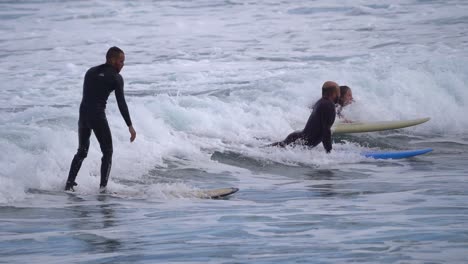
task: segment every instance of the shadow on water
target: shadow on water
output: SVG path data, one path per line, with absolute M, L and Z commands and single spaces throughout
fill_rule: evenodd
M 24 255 L 34 252 L 54 250 L 58 248 L 67 249 L 68 254 L 113 253 L 121 251 L 124 245 L 121 239 L 116 239 L 113 234 L 119 223 L 116 213 L 117 204 L 113 203 L 112 197 L 101 195 L 87 195 L 82 197 L 78 194 L 70 194 L 62 192 L 31 190 L 35 195 L 34 199 L 45 199 L 49 201 L 49 205 L 61 204 L 66 206 L 54 207 L 18 207 L 14 206 L 0 207 L 1 228 L 4 235 L 0 240 L 0 254 L 5 257 L 14 256 L 20 253 Z
M 304 178 L 309 180 L 322 182 L 325 181 L 329 181 L 326 183 L 314 184 L 306 186 L 310 191 L 314 193 L 318 196 L 325 197 L 329 197 L 336 196 L 339 194 L 336 189 L 337 189 L 334 183 L 337 179 L 338 180 L 345 178 L 334 170 L 314 170 L 305 173 Z
M 359 172 L 348 172 L 337 170 L 320 169 L 318 170 L 311 170 L 307 172 L 302 176 L 307 184 L 305 187 L 316 196 L 328 198 L 329 197 L 335 197 L 348 198 L 365 194 L 370 194 L 380 192 L 376 190 L 374 185 L 367 182 L 367 180 L 371 175 Z
M 212 154 L 211 159 L 217 161 L 221 163 L 230 165 L 246 169 L 256 173 L 269 173 L 279 175 L 289 175 L 302 174 L 307 171 L 312 167 L 308 166 L 294 166 L 276 162 L 269 160 L 261 160 L 243 155 L 243 154 L 230 151 L 218 152 L 220 151 L 216 151 Z
M 372 171 L 364 172 L 361 170 L 346 169 L 348 170 L 336 169 L 325 169 L 300 166 L 289 166 L 285 164 L 263 161 L 242 155 L 243 154 L 226 151 L 227 152 L 215 152 L 211 158 L 219 162 L 247 169 L 255 173 L 263 173 L 277 175 L 294 180 L 276 184 L 279 186 L 284 185 L 297 184 L 302 185 L 310 192 L 306 193 L 297 190 L 285 192 L 285 196 L 290 197 L 292 196 L 297 197 L 304 195 L 311 198 L 327 198 L 331 197 L 346 198 L 354 197 L 362 195 L 386 192 L 386 188 L 390 187 L 393 189 L 398 188 L 398 186 L 388 186 L 389 183 L 372 183 L 367 181 L 372 175 Z M 395 164 L 382 163 L 382 166 L 395 166 Z M 371 164 L 375 166 L 375 162 Z
M 102 202 L 102 204 L 99 204 L 98 207 L 103 218 L 102 225 L 103 223 L 103 228 L 111 228 L 117 225 L 115 214 L 115 210 L 112 208 L 114 205 L 106 203 L 109 198 L 108 196 L 104 195 L 98 195 L 97 198 L 98 201 Z
M 112 203 L 112 198 L 107 195 L 102 195 L 93 196 L 98 203 L 93 205 L 85 204 L 81 205 L 77 205 L 70 207 L 71 214 L 74 216 L 70 218 L 70 230 L 74 231 L 73 239 L 80 241 L 85 252 L 105 253 L 109 253 L 118 251 L 122 248 L 122 244 L 121 240 L 107 237 L 104 235 L 99 235 L 100 232 L 106 233 L 107 229 L 111 229 L 116 227 L 118 223 L 115 211 L 116 204 Z M 84 202 L 90 202 L 88 200 L 72 195 L 68 196 L 71 203 Z M 87 231 L 92 229 L 92 232 Z
M 231 176 L 231 172 L 227 171 L 217 172 L 211 172 L 201 168 L 196 168 L 190 167 L 177 161 L 176 162 L 169 160 L 164 160 L 164 164 L 168 165 L 164 167 L 160 166 L 155 166 L 140 177 L 133 179 L 115 179 L 114 181 L 127 186 L 141 185 L 146 186 L 157 184 L 174 184 L 181 183 L 196 186 L 204 185 L 203 188 L 219 188 L 219 186 L 225 186 L 231 184 L 235 184 L 238 180 Z

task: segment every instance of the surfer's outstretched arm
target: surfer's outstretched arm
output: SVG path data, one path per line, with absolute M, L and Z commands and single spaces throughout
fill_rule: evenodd
M 116 77 L 116 81 L 115 94 L 118 105 L 119 110 L 127 125 L 129 129 L 129 133 L 131 134 L 130 140 L 132 143 L 135 139 L 136 137 L 136 132 L 132 125 L 132 123 L 124 95 L 124 84 L 122 76 L 119 73 Z

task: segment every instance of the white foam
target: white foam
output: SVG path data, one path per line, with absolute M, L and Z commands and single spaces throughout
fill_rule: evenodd
M 409 133 L 442 135 L 445 140 L 467 131 L 468 123 L 465 114 L 468 109 L 468 72 L 466 55 L 467 29 L 449 21 L 465 15 L 465 11 L 455 5 L 431 4 L 437 12 L 421 15 L 417 6 L 397 3 L 379 8 L 372 7 L 373 1 L 357 4 L 319 1 L 316 5 L 328 7 L 317 12 L 306 3 L 283 3 L 280 7 L 260 2 L 249 5 L 232 5 L 227 13 L 222 8 L 192 9 L 193 3 L 179 3 L 186 9 L 164 2 L 151 4 L 143 2 L 128 6 L 124 3 L 98 4 L 92 8 L 76 3 L 18 3 L 35 11 L 13 19 L 3 19 L 1 25 L 0 78 L 2 85 L 0 117 L 0 203 L 24 199 L 28 188 L 62 190 L 77 143 L 76 127 L 83 75 L 87 68 L 103 62 L 105 49 L 113 45 L 121 46 L 127 52 L 127 64 L 122 73 L 126 81 L 127 101 L 138 134 L 135 144 L 128 143 L 129 135 L 115 103 L 114 94 L 110 98 L 107 112 L 113 135 L 115 152 L 111 180 L 141 180 L 150 169 L 168 166 L 168 162 L 188 164 L 194 168 L 226 171 L 235 175 L 241 168 L 220 164 L 210 159 L 213 152 L 233 151 L 260 161 L 314 167 L 333 167 L 337 164 L 362 162 L 363 158 L 358 154 L 365 149 L 357 144 L 348 143 L 335 145 L 332 155 L 326 155 L 321 146 L 313 150 L 258 148 L 265 143 L 281 140 L 293 130 L 302 129 L 310 112 L 309 106 L 320 97 L 320 86 L 326 80 L 335 80 L 352 88 L 356 103 L 346 108 L 344 114 L 355 120 L 388 120 L 432 117 L 431 122 L 404 131 Z M 86 192 L 96 190 L 99 179 L 100 153 L 97 142 L 93 137 L 89 154 L 78 176 L 80 189 Z M 1 13 L 16 16 L 14 9 L 6 8 Z M 155 193 L 173 188 L 155 185 Z M 185 187 L 173 186 L 183 192 Z M 256 10 L 263 10 L 260 18 Z

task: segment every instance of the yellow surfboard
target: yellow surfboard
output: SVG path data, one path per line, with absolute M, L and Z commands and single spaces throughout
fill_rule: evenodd
M 332 133 L 335 134 L 358 133 L 371 132 L 390 130 L 397 129 L 414 126 L 424 123 L 430 120 L 430 118 L 423 118 L 419 119 L 408 120 L 394 121 L 367 122 L 345 123 L 339 123 L 335 124 L 332 128 Z
M 212 199 L 216 199 L 223 198 L 229 195 L 236 193 L 240 189 L 231 187 L 229 188 L 212 189 L 204 190 L 198 190 L 194 192 L 194 196 L 197 198 Z

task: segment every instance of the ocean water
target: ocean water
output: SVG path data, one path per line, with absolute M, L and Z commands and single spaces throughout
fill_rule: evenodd
M 468 1 L 407 0 L 311 1 L 31 1 L 0 1 L 0 263 L 405 263 L 468 263 Z M 98 194 L 100 155 L 99 146 L 93 136 L 89 154 L 77 178 L 78 188 L 74 194 L 62 192 L 71 160 L 77 148 L 77 123 L 83 76 L 88 68 L 103 63 L 106 50 L 115 44 L 126 52 L 126 65 L 122 71 L 130 112 L 138 137 L 132 144 L 113 95 L 109 99 L 107 112 L 114 139 L 114 156 L 108 195 Z M 387 132 L 334 137 L 334 151 L 328 156 L 321 145 L 314 149 L 290 148 L 283 149 L 261 148 L 266 144 L 283 139 L 290 132 L 303 127 L 310 112 L 309 106 L 320 97 L 320 86 L 327 79 L 351 86 L 356 102 L 343 112 L 349 119 L 362 121 L 393 120 L 431 117 L 430 121 L 420 126 Z M 381 161 L 364 158 L 358 154 L 369 150 L 418 149 L 428 147 L 435 149 L 432 153 L 407 160 Z M 192 194 L 195 190 L 236 186 L 241 190 L 227 199 L 215 200 L 195 198 Z

